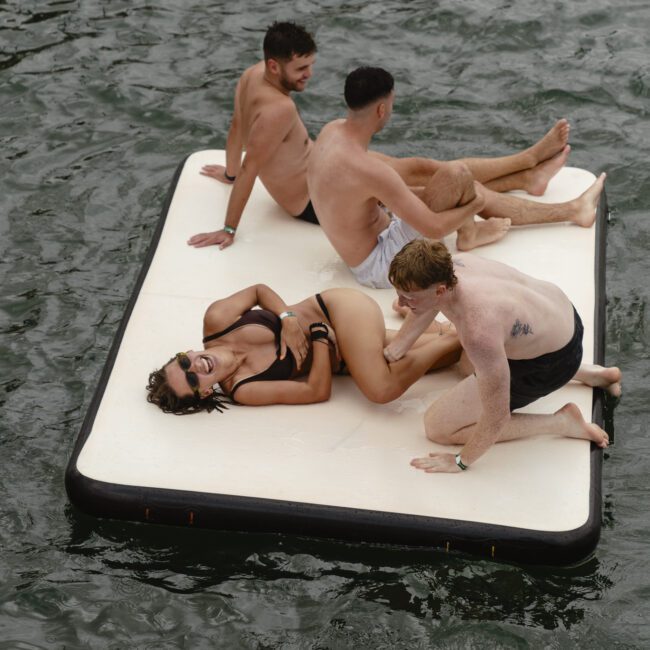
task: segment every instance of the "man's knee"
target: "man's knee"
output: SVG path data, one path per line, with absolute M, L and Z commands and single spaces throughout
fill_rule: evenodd
M 440 168 L 431 178 L 425 189 L 421 198 L 429 208 L 435 211 L 442 211 L 462 205 L 472 200 L 476 195 L 473 176 L 467 165 L 461 161 L 444 162 Z
M 473 182 L 474 179 L 471 171 L 465 162 L 461 161 L 450 161 L 441 164 L 439 171 L 440 171 L 459 182 L 464 183 Z
M 425 434 L 428 440 L 435 443 L 443 445 L 450 445 L 455 444 L 450 433 L 443 430 L 440 426 L 435 426 L 437 425 L 433 422 L 429 420 L 425 422 Z
M 447 445 L 454 444 L 452 437 L 453 432 L 449 431 L 449 426 L 445 426 L 445 401 L 443 396 L 431 404 L 424 415 L 424 426 L 427 439 L 438 444 Z

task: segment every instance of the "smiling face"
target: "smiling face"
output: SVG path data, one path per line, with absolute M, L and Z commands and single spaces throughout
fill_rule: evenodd
M 301 56 L 295 55 L 288 61 L 278 61 L 271 59 L 267 60 L 267 65 L 270 71 L 276 76 L 281 87 L 288 92 L 294 91 L 299 92 L 304 90 L 313 73 L 313 66 L 315 62 L 315 54 Z
M 227 375 L 221 355 L 216 354 L 213 350 L 191 351 L 181 353 L 165 367 L 165 373 L 168 385 L 178 397 L 187 397 L 197 394 L 204 397 L 210 394 L 214 385 L 225 379 Z

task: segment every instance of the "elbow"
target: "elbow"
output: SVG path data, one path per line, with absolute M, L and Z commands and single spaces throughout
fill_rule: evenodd
M 327 384 L 329 385 L 322 386 L 317 389 L 315 395 L 314 403 L 320 403 L 329 401 L 331 394 L 331 383 Z
M 428 223 L 426 228 L 421 232 L 428 238 L 436 240 L 441 240 L 452 231 L 448 232 L 439 224 L 439 215 L 434 214 L 434 223 Z
M 328 401 L 331 396 L 331 390 L 332 382 L 323 380 L 325 381 L 308 381 L 309 392 L 308 393 L 307 403 L 320 403 Z

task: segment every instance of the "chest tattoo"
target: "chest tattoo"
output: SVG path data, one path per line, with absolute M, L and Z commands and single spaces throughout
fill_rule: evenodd
M 531 325 L 527 323 L 522 323 L 518 318 L 513 325 L 510 333 L 511 337 L 515 338 L 519 336 L 533 335 L 533 330 Z

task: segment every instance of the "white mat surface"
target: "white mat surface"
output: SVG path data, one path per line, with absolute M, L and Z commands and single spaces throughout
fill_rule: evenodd
M 148 374 L 180 350 L 201 349 L 202 315 L 210 302 L 254 283 L 266 282 L 290 304 L 329 287 L 358 287 L 318 227 L 289 218 L 257 183 L 238 231 L 236 244 L 221 252 L 215 247 L 196 250 L 185 243 L 192 234 L 222 227 L 230 188 L 198 174 L 203 163 L 224 163 L 223 151 L 201 151 L 190 156 L 183 169 L 157 250 L 127 328 L 92 429 L 78 457 L 77 468 L 85 477 L 116 484 L 265 498 L 470 521 L 543 531 L 568 531 L 583 525 L 589 516 L 590 443 L 556 437 L 538 438 L 495 445 L 468 473 L 428 475 L 409 466 L 410 459 L 436 449 L 423 435 L 422 415 L 431 402 L 460 378 L 453 369 L 424 377 L 401 398 L 388 405 L 370 404 L 348 377 L 336 377 L 330 402 L 305 406 L 231 407 L 227 412 L 178 417 L 163 413 L 144 399 Z M 585 324 L 584 362 L 592 362 L 593 345 L 595 228 L 586 229 L 564 224 L 513 229 L 502 242 L 475 251 L 561 285 L 576 306 Z M 530 412 L 552 412 L 568 401 L 577 402 L 587 420 L 591 419 L 592 390 L 574 383 L 524 409 Z M 563 201 L 577 196 L 595 180 L 593 174 L 568 167 L 554 178 L 543 201 Z M 363 289 L 382 305 L 388 327 L 398 328 L 401 321 L 390 312 L 394 291 Z

